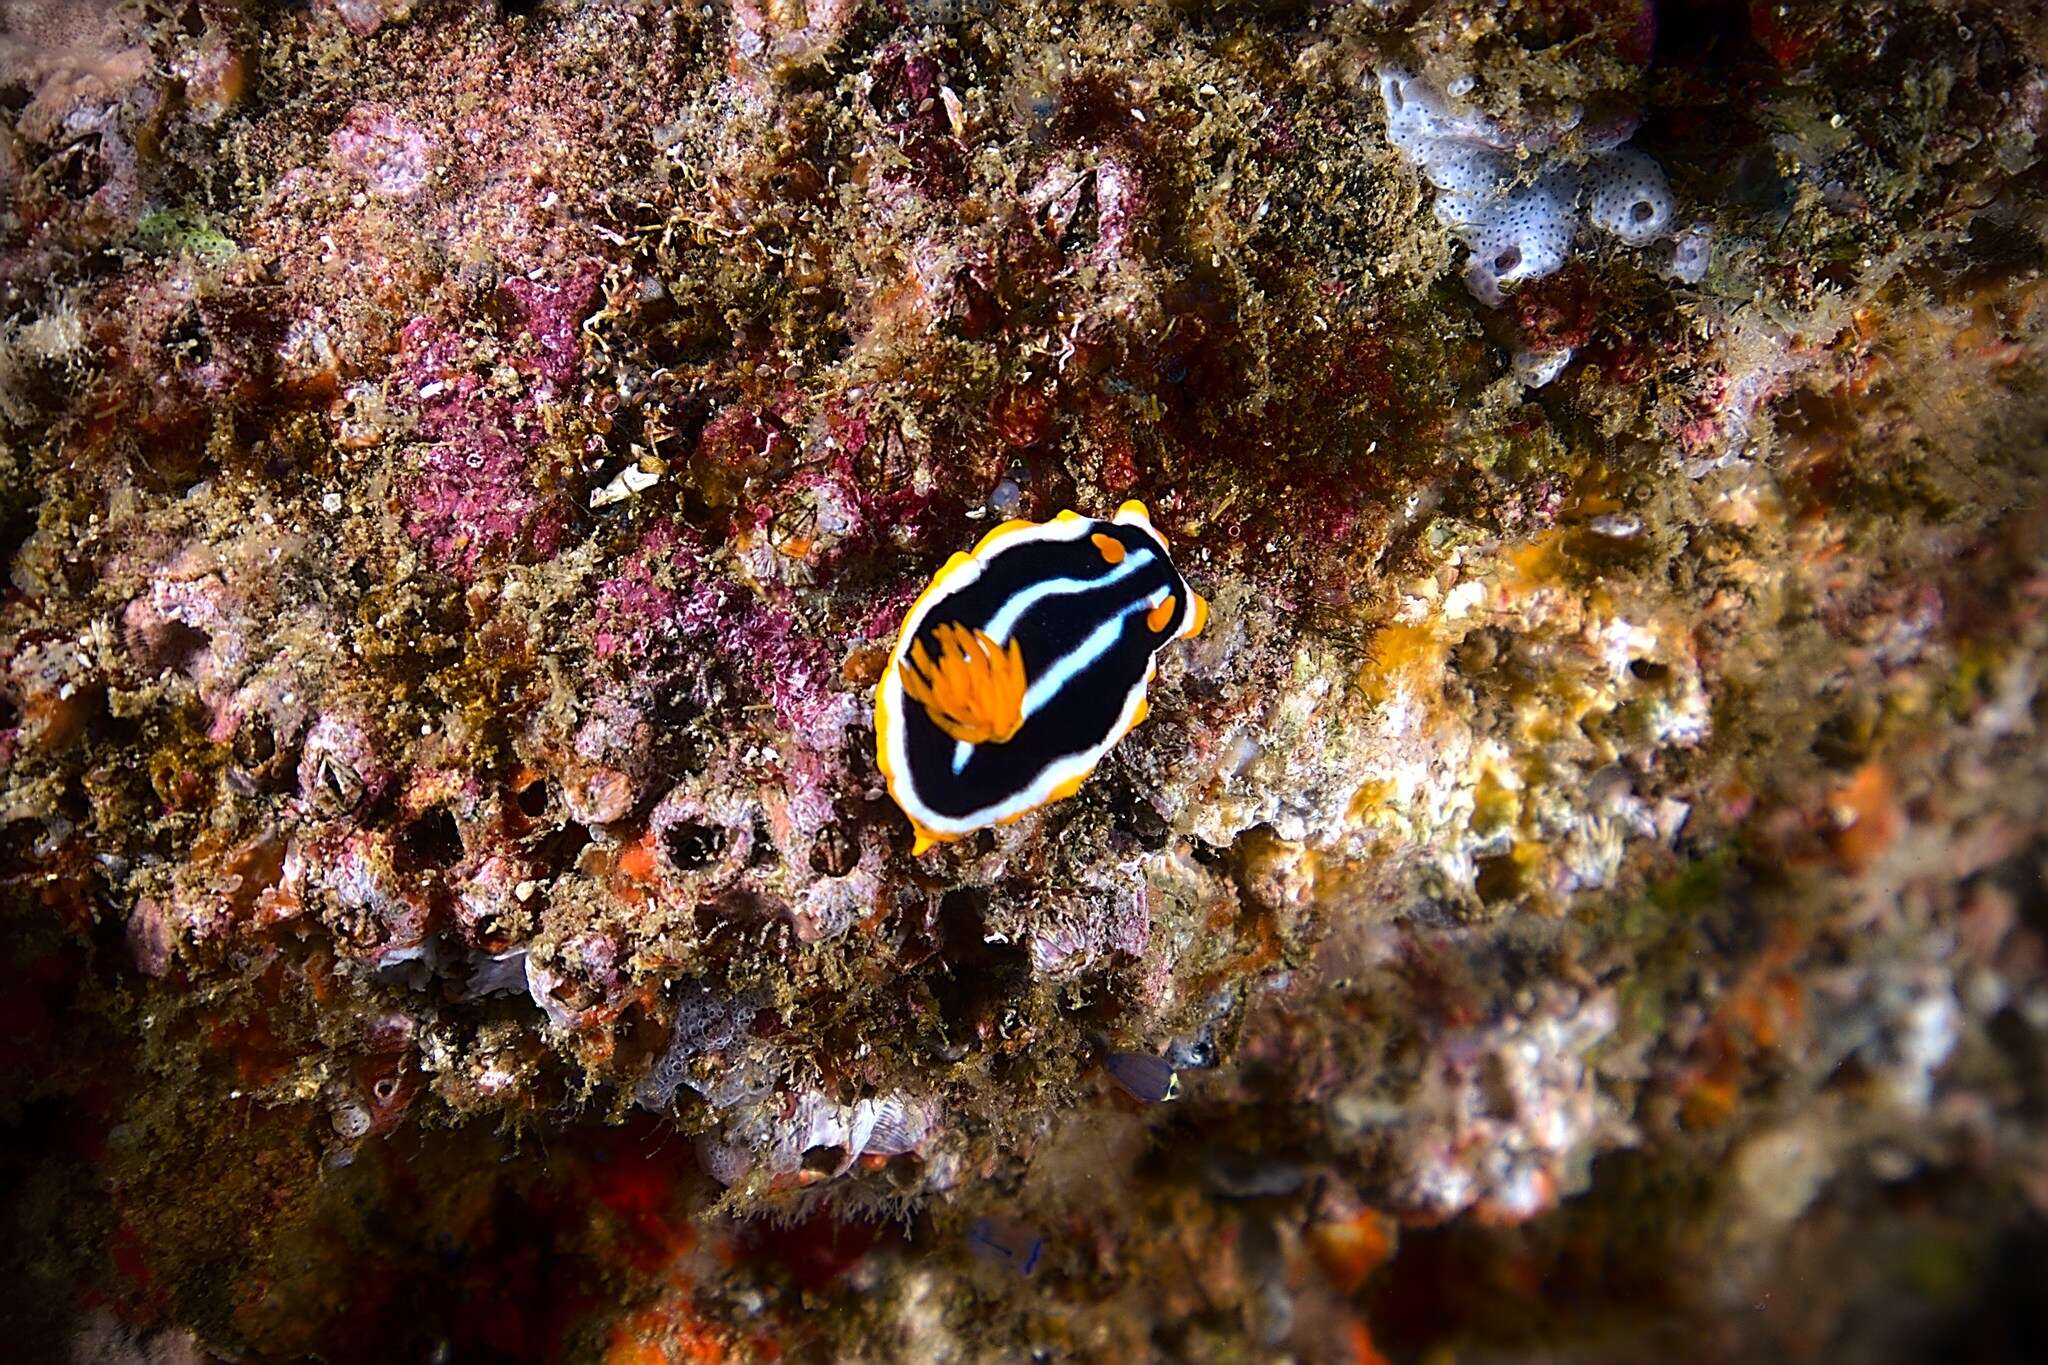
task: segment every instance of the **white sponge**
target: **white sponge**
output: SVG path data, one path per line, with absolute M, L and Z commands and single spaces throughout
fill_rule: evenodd
M 1588 216 L 1595 226 L 1633 245 L 1643 245 L 1667 234 L 1674 213 L 1670 186 L 1661 168 L 1647 154 L 1623 147 L 1606 152 L 1588 162 L 1588 178 L 1591 189 Z
M 1460 230 L 1460 235 L 1472 252 L 1466 274 L 1468 285 L 1479 299 L 1497 307 L 1506 289 L 1556 273 L 1569 258 L 1576 222 L 1576 174 L 1568 167 L 1551 167 L 1534 184 L 1517 186 L 1484 208 L 1483 212 Z
M 1428 81 L 1399 67 L 1377 72 L 1391 145 L 1437 189 L 1433 214 L 1471 250 L 1464 277 L 1474 295 L 1491 306 L 1500 306 L 1508 289 L 1552 274 L 1568 261 L 1580 219 L 1581 174 L 1576 165 L 1554 154 L 1558 129 L 1538 129 L 1515 136 L 1477 110 L 1463 109 Z M 1635 246 L 1669 234 L 1675 210 L 1669 184 L 1657 163 L 1646 154 L 1617 145 L 1635 127 L 1634 119 L 1610 119 L 1581 139 L 1599 149 L 1585 164 L 1584 187 L 1590 190 L 1587 215 L 1595 226 Z

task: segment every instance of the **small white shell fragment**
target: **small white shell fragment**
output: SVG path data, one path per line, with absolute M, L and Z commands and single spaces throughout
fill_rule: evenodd
M 1512 356 L 1512 370 L 1518 381 L 1528 388 L 1542 388 L 1558 377 L 1575 354 L 1571 347 L 1550 351 L 1519 350 Z

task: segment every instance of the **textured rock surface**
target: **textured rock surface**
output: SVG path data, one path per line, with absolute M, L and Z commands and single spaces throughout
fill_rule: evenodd
M 2029 3 L 1068 3 L 217 0 L 102 6 L 0 4 L 0 1010 L 0 1323 L 38 1359 L 1220 1360 L 2024 1359 L 2048 1199 L 2048 697 L 2046 33 Z M 1142 497 L 1215 614 L 1205 637 L 1163 657 L 1151 717 L 1074 800 L 917 860 L 872 761 L 871 693 L 899 617 L 936 566 L 1003 517 L 1106 510 Z M 1498 265 L 1503 232 L 1543 246 L 1542 270 Z M 1386 75 L 1401 72 L 1433 123 L 1403 123 Z

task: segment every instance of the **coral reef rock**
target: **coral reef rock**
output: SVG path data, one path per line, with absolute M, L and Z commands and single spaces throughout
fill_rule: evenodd
M 2032 1280 L 2048 1242 L 2048 35 L 2031 1 L 707 0 L 0 0 L 0 1299 L 18 1359 L 116 1361 L 2025 1361 L 2048 1331 Z M 947 558 L 1008 520 L 1110 515 L 1141 500 L 1211 618 L 1156 661 L 1149 713 L 1074 795 L 923 852 L 876 765 L 873 700 L 907 611 Z

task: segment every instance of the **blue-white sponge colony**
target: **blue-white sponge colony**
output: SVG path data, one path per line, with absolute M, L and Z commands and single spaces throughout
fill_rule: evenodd
M 1589 162 L 1587 176 L 1590 192 L 1588 216 L 1593 225 L 1633 245 L 1642 245 L 1666 235 L 1674 213 L 1670 188 L 1662 169 L 1647 154 L 1623 147 L 1599 155 Z
M 1517 185 L 1484 207 L 1484 211 L 1458 229 L 1472 253 L 1466 269 L 1467 283 L 1476 297 L 1496 306 L 1502 299 L 1504 290 L 1555 273 L 1568 259 L 1574 234 L 1576 178 L 1569 167 L 1553 167 L 1530 184 Z
M 1378 73 L 1390 144 L 1417 168 L 1437 191 L 1435 214 L 1471 251 L 1464 276 L 1473 295 L 1489 305 L 1500 305 L 1505 291 L 1556 272 L 1569 257 L 1580 220 L 1580 194 L 1588 192 L 1587 216 L 1593 225 L 1635 246 L 1653 241 L 1669 232 L 1675 210 L 1668 182 L 1654 159 L 1623 146 L 1602 149 L 1581 167 L 1551 153 L 1557 139 L 1550 133 L 1513 136 L 1478 111 L 1459 109 L 1429 82 L 1396 67 Z

